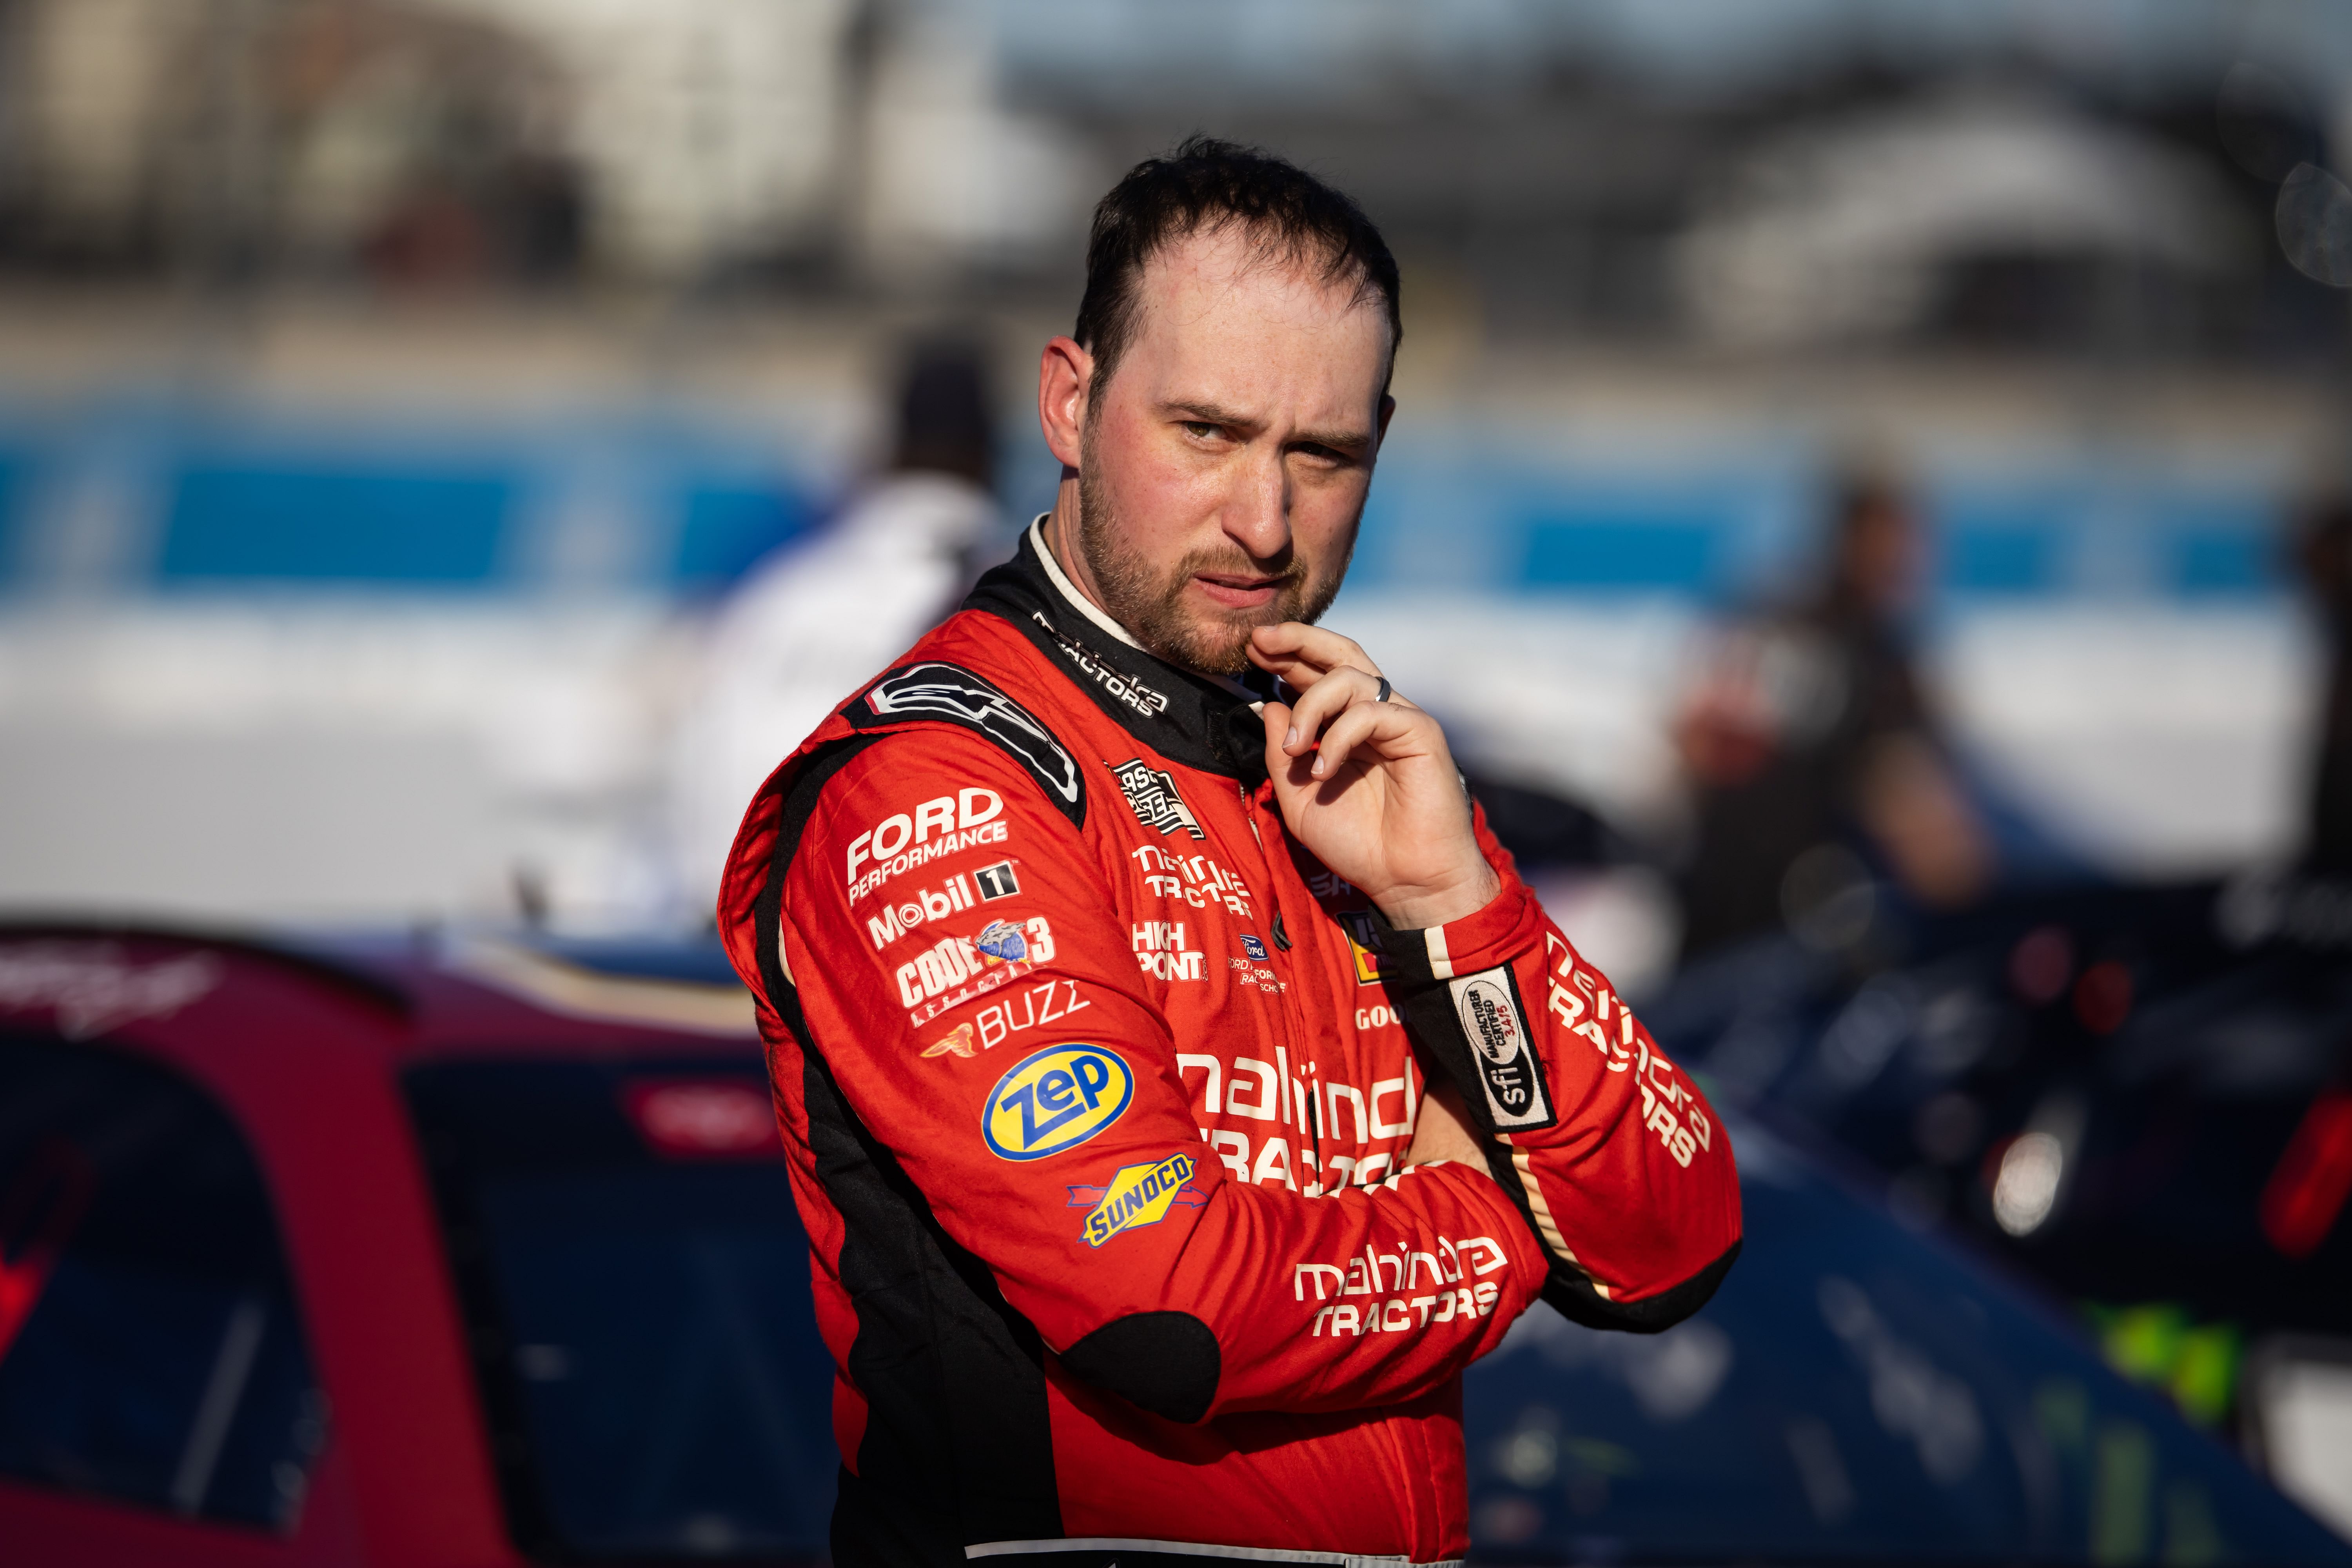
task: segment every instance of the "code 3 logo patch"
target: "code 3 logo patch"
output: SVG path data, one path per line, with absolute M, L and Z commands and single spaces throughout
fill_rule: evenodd
M 1555 1120 L 1539 1063 L 1530 1038 L 1511 972 L 1505 966 L 1450 981 L 1450 991 L 1464 1035 L 1471 1047 L 1494 1124 L 1499 1131 L 1550 1127 Z

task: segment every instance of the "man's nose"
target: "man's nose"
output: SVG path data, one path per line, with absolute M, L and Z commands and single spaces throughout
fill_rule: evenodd
M 1286 553 L 1291 538 L 1289 481 L 1278 450 L 1250 454 L 1251 460 L 1240 466 L 1224 509 L 1224 531 L 1255 561 L 1270 561 Z

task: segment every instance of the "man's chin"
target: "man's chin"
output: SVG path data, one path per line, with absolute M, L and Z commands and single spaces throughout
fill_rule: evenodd
M 1155 654 L 1171 662 L 1205 674 L 1235 677 L 1250 668 L 1247 653 L 1251 633 L 1261 621 L 1236 622 L 1220 618 L 1196 617 L 1181 623 L 1153 627 L 1145 640 Z

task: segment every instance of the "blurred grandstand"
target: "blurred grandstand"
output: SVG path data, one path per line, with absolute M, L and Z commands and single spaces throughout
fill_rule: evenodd
M 2316 655 L 2279 569 L 2282 507 L 2336 479 L 2352 197 L 2327 170 L 2352 26 L 2307 8 L 2153 4 L 1921 13 L 1906 5 L 1494 5 L 1442 16 L 1406 5 L 1213 6 L 1180 25 L 1152 7 L 995 0 L 555 5 L 522 0 L 14 0 L 0 71 L 0 748 L 16 807 L 0 838 L 0 894 L 44 904 L 173 906 L 370 919 L 528 909 L 560 922 L 692 919 L 665 891 L 654 763 L 703 602 L 828 510 L 878 452 L 875 392 L 900 332 L 946 317 L 980 324 L 999 346 L 1006 406 L 1024 404 L 1028 353 L 1067 313 L 1086 202 L 1124 163 L 1197 125 L 1267 142 L 1360 193 L 1405 257 L 1412 303 L 1403 401 L 1342 618 L 1451 717 L 1482 769 L 1588 800 L 1637 842 L 1671 845 L 1681 808 L 1665 724 L 1700 616 L 1785 590 L 1807 571 L 1831 459 L 1862 443 L 1916 472 L 1935 540 L 1926 653 L 1971 766 L 2077 862 L 2137 874 L 2212 868 L 2291 850 Z M 1009 506 L 1040 504 L 1052 470 L 1019 416 L 997 468 Z M 376 858 L 327 857 L 333 821 L 353 811 L 381 826 Z

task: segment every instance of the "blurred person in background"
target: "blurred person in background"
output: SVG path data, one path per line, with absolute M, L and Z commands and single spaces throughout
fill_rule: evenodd
M 719 923 L 736 969 L 758 999 L 781 1129 L 813 1247 L 817 1312 L 839 1366 L 835 1420 L 845 1465 L 832 1529 L 836 1564 L 1234 1563 L 1445 1563 L 1469 1546 L 1461 1375 L 1538 1296 L 1590 1326 L 1656 1332 L 1699 1309 L 1737 1257 L 1741 1220 L 1733 1152 L 1709 1106 L 1542 911 L 1467 797 L 1437 721 L 1396 692 L 1360 647 L 1312 625 L 1339 590 L 1393 403 L 1387 390 L 1401 327 L 1396 262 L 1356 204 L 1280 159 L 1199 137 L 1133 170 L 1097 209 L 1076 328 L 1040 354 L 1039 423 L 1062 471 L 1054 505 L 940 628 L 845 684 L 841 706 L 760 788 L 728 866 Z
M 1918 576 L 1919 532 L 1909 498 L 1885 477 L 1855 469 L 1838 486 L 1825 579 L 1797 608 L 1727 630 L 1677 721 L 1675 739 L 1695 792 L 1695 844 L 1685 879 L 1685 957 L 1783 926 L 1809 900 L 1808 882 L 1838 880 L 1828 862 L 1857 867 L 1853 848 L 1864 850 L 1918 904 L 1937 910 L 1968 904 L 1984 889 L 1994 868 L 1988 833 L 1961 789 L 1914 668 L 1903 625 Z
M 2336 496 L 2310 510 L 2299 539 L 2299 562 L 2316 602 L 2327 641 L 2327 673 L 2309 796 L 2305 868 L 2315 875 L 2333 878 L 2352 877 L 2352 502 Z
M 969 340 L 940 336 L 913 344 L 899 373 L 892 447 L 884 471 L 858 490 L 816 537 L 789 542 L 753 566 L 719 607 L 709 630 L 672 752 L 669 807 L 677 889 L 684 908 L 709 910 L 746 801 L 780 757 L 814 729 L 849 689 L 947 615 L 1005 541 L 1007 530 L 993 491 L 993 418 L 982 354 Z

